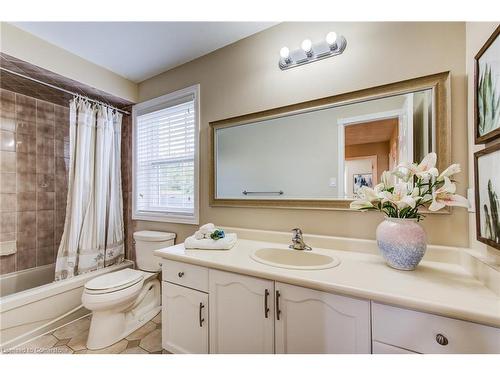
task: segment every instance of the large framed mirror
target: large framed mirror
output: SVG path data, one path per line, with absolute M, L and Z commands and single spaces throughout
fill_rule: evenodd
M 448 165 L 451 157 L 450 142 L 450 75 L 448 71 L 436 74 L 370 88 L 222 120 L 210 123 L 210 205 L 215 206 L 283 207 L 321 209 L 348 209 L 351 201 L 356 198 L 358 189 L 362 186 L 373 186 L 377 184 L 383 171 L 389 169 L 404 161 L 419 161 L 430 151 L 437 152 L 439 170 Z

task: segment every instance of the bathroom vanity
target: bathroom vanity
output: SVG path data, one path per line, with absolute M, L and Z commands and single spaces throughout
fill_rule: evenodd
M 375 242 L 319 236 L 308 236 L 307 241 L 313 248 L 312 253 L 339 260 L 329 268 L 296 265 L 280 267 L 265 261 L 257 261 L 255 254 L 263 248 L 287 251 L 290 234 L 285 233 L 232 229 L 240 238 L 235 247 L 227 251 L 186 250 L 182 244 L 156 251 L 156 255 L 162 257 L 163 330 L 162 337 L 163 348 L 173 353 L 437 353 L 500 353 L 500 296 L 492 289 L 499 278 L 497 270 L 491 268 L 488 282 L 483 283 L 474 277 L 474 259 L 466 250 L 430 246 L 427 255 L 417 270 L 412 272 L 394 270 L 386 266 L 376 251 Z

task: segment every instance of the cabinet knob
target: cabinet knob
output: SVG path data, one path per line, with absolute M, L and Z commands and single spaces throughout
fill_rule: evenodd
M 437 334 L 436 337 L 436 341 L 439 345 L 446 346 L 448 344 L 448 340 L 445 336 L 441 334 Z
M 178 275 L 179 278 L 182 278 L 184 276 L 184 272 L 179 272 Z

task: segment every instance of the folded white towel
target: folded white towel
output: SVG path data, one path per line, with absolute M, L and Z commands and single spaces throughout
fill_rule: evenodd
M 205 234 L 204 234 L 200 231 L 199 230 L 195 232 L 193 236 L 194 236 L 196 240 L 200 240 L 205 238 Z
M 215 229 L 216 229 L 214 224 L 212 223 L 208 223 L 206 224 L 201 226 L 198 231 L 205 235 L 213 233 Z
M 236 233 L 227 233 L 224 238 L 216 240 L 210 238 L 200 239 L 196 239 L 194 235 L 189 237 L 185 239 L 184 245 L 186 249 L 195 249 L 218 250 L 228 250 L 232 248 L 235 244 L 237 240 L 237 236 Z

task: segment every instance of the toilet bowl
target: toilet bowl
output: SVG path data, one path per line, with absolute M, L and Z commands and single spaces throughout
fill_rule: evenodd
M 146 323 L 161 311 L 161 299 L 159 275 L 160 269 L 159 259 L 153 255 L 153 250 L 174 245 L 175 234 L 171 233 L 147 231 L 133 233 L 136 245 L 137 270 L 131 269 L 125 269 L 97 277 L 86 283 L 82 296 L 82 305 L 93 313 L 87 343 L 88 349 L 100 349 L 111 345 L 121 340 Z

